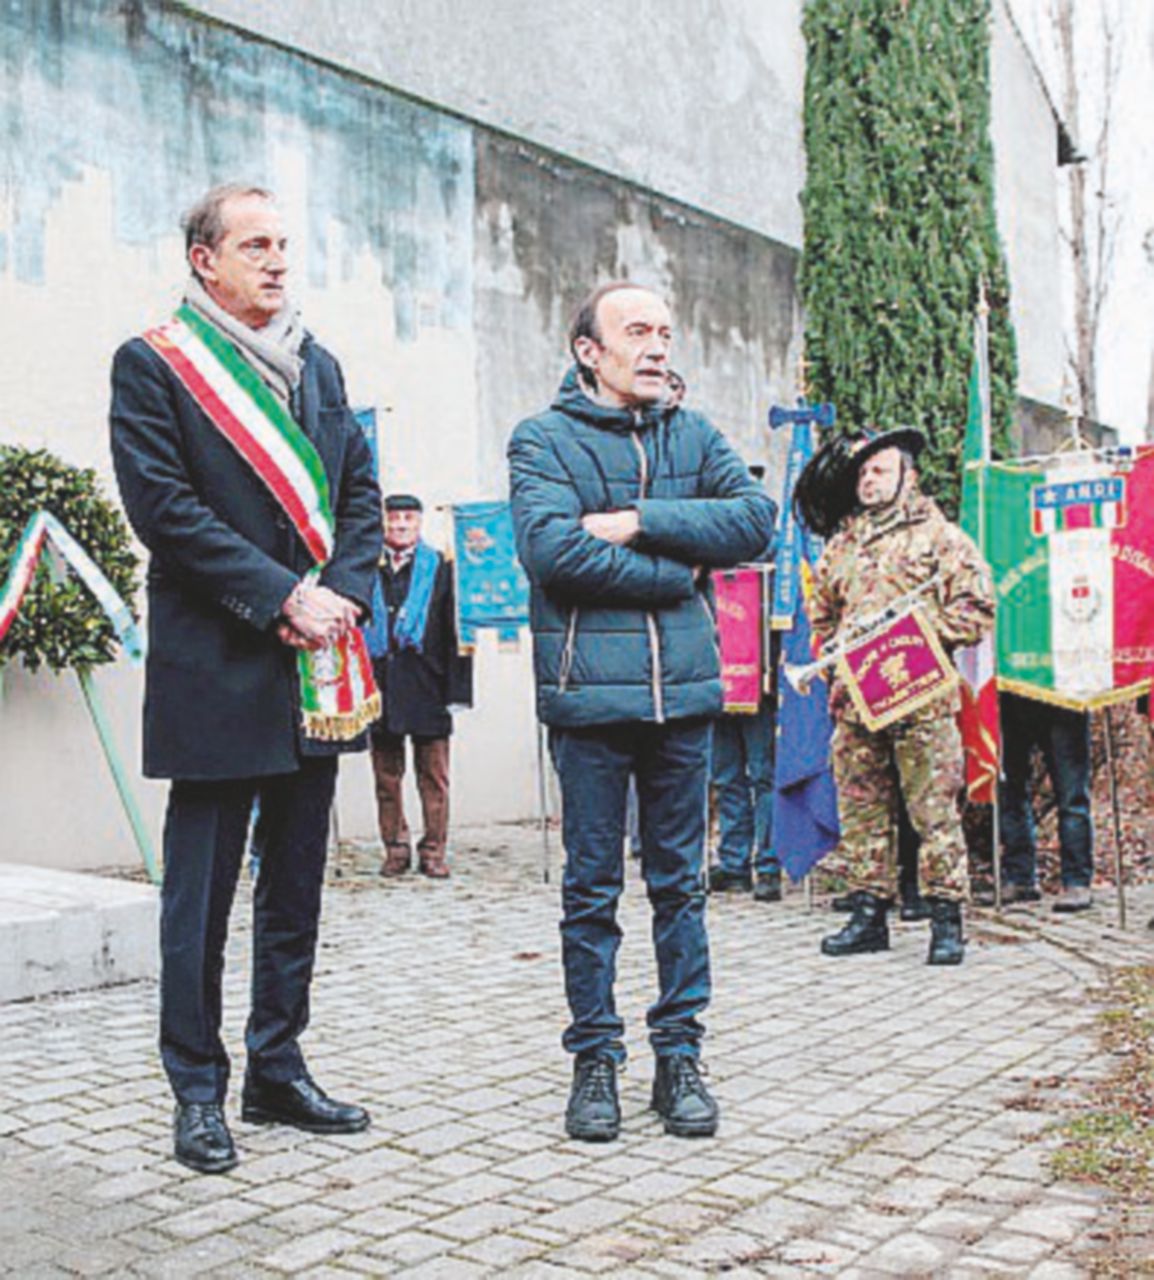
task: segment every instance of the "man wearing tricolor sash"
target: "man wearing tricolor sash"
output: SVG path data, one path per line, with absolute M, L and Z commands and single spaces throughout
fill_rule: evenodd
M 957 726 L 956 673 L 950 657 L 956 648 L 976 642 L 993 625 L 994 601 L 989 570 L 972 540 L 920 492 L 914 463 L 926 440 L 913 428 L 863 434 L 823 446 L 799 478 L 797 504 L 809 527 L 829 539 L 817 566 L 808 612 L 815 637 L 826 652 L 841 654 L 829 700 L 836 724 L 832 747 L 843 839 L 831 861 L 842 866 L 854 909 L 846 927 L 822 941 L 823 953 L 838 956 L 889 949 L 887 913 L 896 893 L 896 862 L 892 853 L 900 793 L 921 846 L 922 889 L 932 910 L 929 964 L 958 964 L 963 959 L 962 905 L 968 893 L 966 851 L 958 808 L 964 758 Z
M 254 1123 L 284 1122 L 312 1132 L 341 1133 L 363 1129 L 370 1119 L 362 1108 L 330 1100 L 309 1076 L 298 1041 L 307 1024 L 328 829 L 339 752 L 365 749 L 366 730 L 381 706 L 359 622 L 368 620 L 381 538 L 378 495 L 369 449 L 347 405 L 340 365 L 304 329 L 285 291 L 287 238 L 270 192 L 231 184 L 210 191 L 184 218 L 191 281 L 174 319 L 121 346 L 112 369 L 111 445 L 123 501 L 135 531 L 151 552 L 144 734 L 144 774 L 172 780 L 165 827 L 161 930 L 161 1055 L 176 1099 L 175 1158 L 201 1172 L 224 1172 L 238 1160 L 222 1109 L 231 1067 L 221 1036 L 221 982 L 227 926 L 254 798 L 259 793 L 266 844 L 254 897 L 253 972 L 242 1117 Z

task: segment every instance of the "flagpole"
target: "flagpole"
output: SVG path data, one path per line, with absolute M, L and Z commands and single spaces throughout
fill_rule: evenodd
M 1119 927 L 1125 931 L 1127 924 L 1120 813 L 1117 788 L 1116 761 L 1114 746 L 1114 730 L 1111 706 L 1105 706 L 1105 740 L 1113 822 L 1113 836 L 1116 889 L 1118 904 Z
M 988 323 L 989 310 L 984 279 L 979 281 L 979 297 L 977 309 L 977 352 L 979 368 L 979 394 L 981 405 L 981 467 L 978 473 L 979 550 L 987 563 L 986 485 L 989 466 L 992 460 L 992 417 Z M 994 883 L 994 907 L 999 913 L 1002 908 L 1002 881 L 1000 829 L 1000 790 L 1002 741 L 1000 730 L 997 736 L 997 775 L 994 780 L 991 813 L 991 855 Z M 995 692 L 997 698 L 998 611 L 995 606 L 991 640 L 993 649 Z

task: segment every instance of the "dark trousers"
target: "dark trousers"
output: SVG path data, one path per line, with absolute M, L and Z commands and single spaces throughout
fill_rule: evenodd
M 161 901 L 161 1057 L 176 1099 L 184 1103 L 221 1101 L 227 1088 L 231 1065 L 221 1038 L 222 982 L 228 924 L 255 794 L 259 791 L 264 845 L 254 892 L 251 1003 L 245 1038 L 250 1075 L 271 1081 L 294 1080 L 305 1070 L 298 1039 L 307 1026 L 330 814 L 338 767 L 335 757 L 304 760 L 298 772 L 270 777 L 212 782 L 175 781 L 170 791 L 164 838 L 165 864 Z
M 723 870 L 736 874 L 768 874 L 780 869 L 773 849 L 772 826 L 774 795 L 774 718 L 771 704 L 765 703 L 756 715 L 726 714 L 715 721 L 713 728 L 712 779 L 716 788 L 719 835 L 718 862 Z
M 711 986 L 702 871 L 711 722 L 693 718 L 664 724 L 632 723 L 550 731 L 550 751 L 561 783 L 566 860 L 563 883 L 562 952 L 571 1022 L 563 1037 L 564 1048 L 577 1055 L 599 1050 L 624 1061 L 623 1024 L 616 1011 L 614 996 L 616 960 L 622 934 L 616 916 L 624 879 L 623 844 L 629 776 L 636 776 L 642 849 L 641 864 L 652 912 L 652 932 L 660 993 L 646 1015 L 655 1054 L 697 1056 L 704 1029 L 698 1016 L 708 1004 Z
M 418 794 L 421 802 L 424 831 L 418 846 L 419 855 L 425 859 L 443 857 L 446 849 L 449 817 L 449 737 L 428 738 L 413 736 L 413 746 Z M 403 851 L 408 854 L 411 848 L 411 833 L 403 810 L 403 782 L 406 764 L 404 736 L 388 734 L 373 737 L 371 744 L 380 833 L 387 853 Z
M 1011 694 L 1002 694 L 998 702 L 1001 720 L 1003 781 L 1000 790 L 1000 832 L 1004 850 L 1002 873 L 1005 882 L 1033 888 L 1036 878 L 1036 839 L 1030 784 L 1032 752 L 1036 745 L 1041 750 L 1057 799 L 1062 886 L 1089 886 L 1093 878 L 1093 834 L 1090 804 L 1090 725 L 1087 713 L 1050 705 Z

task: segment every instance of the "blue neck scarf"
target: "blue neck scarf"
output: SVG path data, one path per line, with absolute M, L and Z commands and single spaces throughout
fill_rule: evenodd
M 420 652 L 427 623 L 429 606 L 437 572 L 438 558 L 436 551 L 423 540 L 417 543 L 413 559 L 409 589 L 405 600 L 398 610 L 395 628 L 390 635 L 389 612 L 382 587 L 380 571 L 376 576 L 372 603 L 373 621 L 364 630 L 370 656 L 374 658 L 384 657 L 393 648 L 398 650 L 411 649 Z

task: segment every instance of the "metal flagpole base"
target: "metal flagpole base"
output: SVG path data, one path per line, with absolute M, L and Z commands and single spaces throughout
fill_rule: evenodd
M 541 853 L 542 882 L 546 884 L 550 883 L 550 869 L 551 857 L 549 831 L 548 793 L 546 773 L 545 731 L 543 725 L 538 721 L 537 732 L 538 792 L 540 827 L 542 844 Z
M 1107 706 L 1105 710 L 1105 740 L 1113 822 L 1113 835 L 1115 871 L 1119 927 L 1125 931 L 1127 925 L 1127 916 L 1124 883 L 1121 824 L 1117 787 L 1114 742 L 1114 730 L 1111 707 Z

